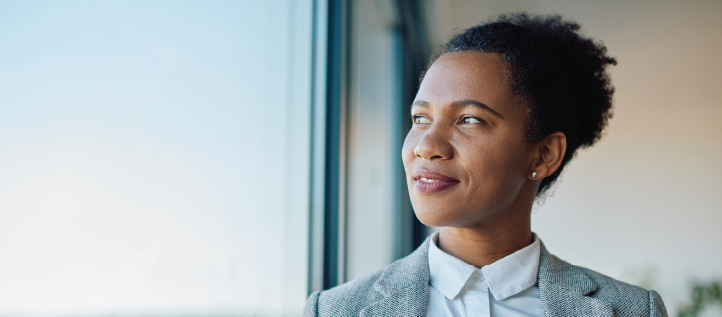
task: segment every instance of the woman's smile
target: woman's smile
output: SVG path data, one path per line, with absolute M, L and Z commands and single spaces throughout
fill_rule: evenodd
M 453 178 L 434 171 L 426 170 L 420 170 L 415 172 L 413 176 L 415 181 L 414 182 L 415 189 L 424 194 L 433 194 L 453 187 L 459 184 L 459 180 Z

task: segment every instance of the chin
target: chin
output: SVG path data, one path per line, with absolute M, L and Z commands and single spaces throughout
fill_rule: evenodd
M 415 215 L 420 222 L 427 226 L 436 227 L 444 227 L 467 228 L 474 227 L 500 217 L 504 217 L 511 204 L 492 204 L 482 201 L 474 205 L 462 204 L 456 204 L 452 201 L 459 201 L 454 199 L 448 200 L 431 202 L 417 199 L 420 198 L 415 196 L 416 200 L 412 198 L 412 204 Z
M 441 217 L 433 212 L 425 211 L 427 212 L 421 212 L 414 209 L 415 214 L 418 220 L 423 224 L 430 227 L 441 227 L 445 226 L 445 222 L 440 219 L 445 217 Z
M 414 207 L 414 211 L 417 218 L 420 222 L 427 226 L 434 227 L 454 227 L 462 225 L 464 222 L 468 221 L 470 217 L 458 212 L 450 211 L 446 208 L 436 208 L 427 206 L 424 208 L 418 208 Z

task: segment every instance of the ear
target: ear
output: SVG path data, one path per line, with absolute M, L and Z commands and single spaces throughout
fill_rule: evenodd
M 566 151 L 567 144 L 565 134 L 561 132 L 554 132 L 539 143 L 534 147 L 531 167 L 527 177 L 531 180 L 540 180 L 551 175 L 560 167 Z M 532 177 L 533 173 L 536 173 L 536 177 Z

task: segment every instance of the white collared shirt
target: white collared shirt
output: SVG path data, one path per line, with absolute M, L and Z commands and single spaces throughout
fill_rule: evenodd
M 430 273 L 429 297 L 427 303 L 426 316 L 461 316 L 465 317 L 488 316 L 544 316 L 544 313 L 537 283 L 538 269 L 540 257 L 540 241 L 534 234 L 534 242 L 528 246 L 489 265 L 484 266 L 480 269 L 468 264 L 457 258 L 448 254 L 437 247 L 432 236 L 430 244 L 428 257 Z

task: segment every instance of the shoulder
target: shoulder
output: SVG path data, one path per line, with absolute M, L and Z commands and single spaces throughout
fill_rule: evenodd
M 551 302 L 566 301 L 572 301 L 569 305 L 576 306 L 584 303 L 598 305 L 612 310 L 616 316 L 667 316 L 663 301 L 657 292 L 629 284 L 584 267 L 573 265 L 551 254 L 543 246 L 541 259 L 539 276 L 540 290 L 545 287 L 548 298 Z M 582 297 L 577 297 L 573 294 L 585 295 Z
M 591 279 L 600 288 L 595 292 L 593 297 L 603 299 L 611 303 L 620 302 L 626 303 L 633 302 L 643 303 L 649 300 L 648 295 L 648 291 L 640 287 L 625 283 L 600 273 L 584 267 L 574 266 Z
M 623 282 L 587 268 L 581 267 L 576 267 L 595 282 L 599 288 L 592 297 L 601 299 L 611 304 L 620 315 L 626 315 L 625 312 L 629 314 L 638 312 L 640 313 L 649 312 L 651 316 L 668 316 L 662 300 L 658 293 L 653 290 L 647 290 L 643 288 Z
M 303 316 L 346 316 L 359 315 L 364 308 L 391 298 L 398 294 L 399 290 L 415 286 L 421 286 L 425 288 L 428 283 L 428 269 L 427 258 L 428 244 L 424 243 L 413 253 L 383 268 L 328 290 L 313 293 L 307 301 Z
M 308 314 L 304 313 L 304 316 L 325 316 L 358 315 L 362 309 L 370 303 L 380 300 L 384 296 L 374 289 L 374 285 L 383 274 L 390 266 L 386 267 L 325 291 L 317 292 L 310 296 L 306 305 L 306 312 L 314 311 L 316 314 Z
M 649 290 L 617 280 L 613 278 L 587 268 L 570 264 L 562 260 L 557 259 L 565 268 L 578 272 L 591 280 L 596 286 L 595 290 L 587 296 L 608 303 L 613 309 L 616 316 L 668 316 L 663 301 L 657 292 L 653 290 Z
M 374 286 L 381 276 L 388 271 L 390 266 L 386 267 L 335 287 L 326 291 L 320 292 L 318 300 L 318 310 L 325 313 L 326 316 L 357 315 L 366 306 L 383 298 L 383 295 L 374 289 Z
M 384 300 L 389 293 L 389 284 L 393 284 L 392 288 L 401 285 L 404 279 L 396 272 L 408 259 L 401 259 L 382 269 L 372 272 L 361 277 L 330 289 L 312 294 L 307 301 L 303 316 L 358 316 L 367 307 Z

